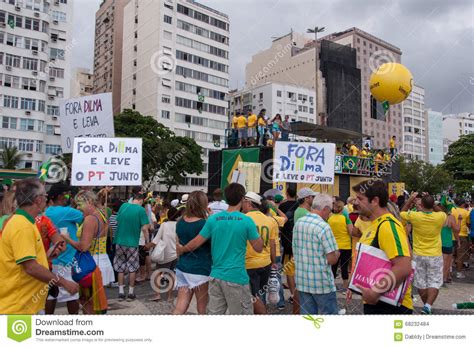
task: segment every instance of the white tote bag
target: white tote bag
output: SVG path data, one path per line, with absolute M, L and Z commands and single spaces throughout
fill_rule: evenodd
M 165 244 L 163 240 L 159 240 L 157 245 L 154 248 L 151 254 L 151 260 L 156 263 L 159 263 L 163 261 L 164 259 L 164 254 Z

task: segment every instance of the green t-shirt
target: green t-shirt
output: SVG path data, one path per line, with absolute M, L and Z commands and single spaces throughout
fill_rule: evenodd
M 308 210 L 302 207 L 299 207 L 295 210 L 294 215 L 294 223 L 296 224 L 297 221 L 302 217 L 306 216 L 309 212 Z
M 451 228 L 447 226 L 443 226 L 441 231 L 442 247 L 453 247 L 453 233 Z
M 212 267 L 210 277 L 233 283 L 244 285 L 249 283 L 249 278 L 245 266 L 245 261 L 247 241 L 258 239 L 260 236 L 257 231 L 257 227 L 251 218 L 240 212 L 230 212 L 224 211 L 210 216 L 200 233 L 201 236 L 211 240 Z
M 118 225 L 113 244 L 129 247 L 138 247 L 141 229 L 145 225 L 149 224 L 149 220 L 144 208 L 140 205 L 128 203 L 124 203 L 120 208 L 117 215 L 117 221 Z

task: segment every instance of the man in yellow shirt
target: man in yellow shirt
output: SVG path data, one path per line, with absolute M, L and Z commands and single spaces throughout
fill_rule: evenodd
M 461 279 L 466 277 L 463 273 L 463 264 L 468 262 L 469 250 L 469 239 L 468 235 L 469 233 L 467 224 L 469 223 L 470 214 L 468 210 L 468 205 L 464 199 L 456 199 L 455 202 L 457 207 L 453 208 L 451 212 L 459 226 L 460 229 L 459 234 L 459 247 L 456 247 L 456 278 Z
M 354 144 L 356 143 L 351 143 L 351 145 L 349 151 L 351 156 L 353 156 L 357 157 L 359 154 L 359 148 Z
M 434 212 L 434 198 L 428 194 L 423 195 L 421 199 L 419 211 L 410 210 L 413 206 L 418 193 L 414 192 L 410 197 L 402 208 L 401 217 L 403 221 L 412 225 L 413 241 L 413 260 L 415 264 L 415 271 L 414 284 L 417 288 L 424 304 L 422 311 L 425 314 L 432 314 L 431 309 L 439 293 L 439 289 L 443 283 L 443 258 L 442 253 L 441 230 L 448 216 L 443 212 Z
M 396 152 L 396 136 L 392 136 L 390 139 L 389 143 L 390 151 L 390 157 L 393 158 L 395 156 Z
M 344 205 L 343 201 L 340 200 L 333 203 L 333 212 L 329 218 L 328 221 L 336 241 L 340 254 L 340 256 L 336 264 L 332 265 L 332 271 L 335 278 L 338 268 L 340 265 L 343 282 L 343 289 L 347 291 L 348 285 L 349 273 L 348 268 L 351 261 L 351 239 L 352 223 L 348 216 L 343 214 Z
M 356 199 L 354 202 L 354 209 L 367 218 L 372 221 L 372 227 L 361 238 L 359 242 L 368 245 L 378 248 L 384 252 L 392 264 L 391 272 L 382 279 L 375 283 L 369 288 L 359 287 L 362 293 L 362 297 L 364 301 L 364 314 L 413 314 L 413 304 L 411 296 L 411 284 L 409 287 L 403 299 L 401 306 L 393 306 L 379 301 L 380 296 L 398 286 L 406 279 L 410 276 L 412 270 L 410 250 L 408 239 L 403 227 L 387 209 L 388 198 L 388 190 L 387 186 L 383 181 L 374 179 L 361 182 L 352 188 L 356 195 Z
M 248 128 L 248 138 L 249 142 L 252 146 L 256 144 L 257 132 L 257 115 L 253 114 L 249 109 L 247 118 Z
M 250 284 L 251 292 L 255 299 L 254 304 L 254 314 L 266 314 L 266 308 L 263 302 L 262 298 L 266 293 L 266 288 L 270 274 L 272 264 L 275 264 L 276 256 L 276 241 L 279 232 L 277 223 L 258 209 L 262 207 L 262 197 L 253 192 L 247 192 L 242 207 L 242 211 L 254 221 L 257 227 L 258 232 L 263 241 L 263 249 L 261 253 L 256 253 L 249 243 L 247 245 L 246 258 L 245 262 L 248 275 L 250 279 Z
M 237 146 L 238 142 L 238 112 L 236 113 L 234 113 L 234 115 L 232 118 L 231 124 L 232 134 L 232 140 L 233 146 Z
M 245 146 L 246 145 L 247 137 L 247 118 L 240 112 L 238 112 L 237 117 L 237 122 L 238 138 L 241 146 Z
M 32 315 L 42 313 L 44 309 L 50 283 L 63 287 L 72 294 L 77 293 L 79 288 L 78 284 L 64 279 L 52 273 L 48 266 L 48 260 L 40 234 L 35 223 L 35 217 L 45 209 L 47 196 L 43 184 L 36 178 L 22 180 L 16 183 L 15 197 L 19 208 L 12 217 L 4 223 L 3 229 L 0 233 L 0 274 L 2 274 L 2 282 L 0 286 L 0 314 L 27 314 Z M 64 247 L 58 246 L 53 249 L 52 257 L 57 256 Z

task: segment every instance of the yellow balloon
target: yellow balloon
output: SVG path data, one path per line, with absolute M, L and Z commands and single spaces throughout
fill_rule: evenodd
M 370 91 L 374 98 L 380 102 L 387 102 L 392 105 L 397 104 L 405 100 L 410 94 L 412 90 L 413 77 L 410 71 L 404 66 L 398 63 L 384 63 L 373 72 L 370 78 Z

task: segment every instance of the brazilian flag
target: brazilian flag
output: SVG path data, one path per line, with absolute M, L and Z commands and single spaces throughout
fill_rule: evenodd
M 238 167 L 239 162 L 248 162 L 257 163 L 259 162 L 260 148 L 239 148 L 241 149 L 229 150 L 223 150 L 222 152 L 221 189 L 224 189 L 227 185 L 231 183 L 232 175 L 233 173 Z
M 355 172 L 358 170 L 359 164 L 359 159 L 358 157 L 348 156 L 344 156 L 343 159 L 343 172 Z
M 51 161 L 52 157 L 42 164 L 38 171 L 37 175 L 40 180 L 45 181 L 48 177 L 48 175 L 49 169 L 51 165 Z

